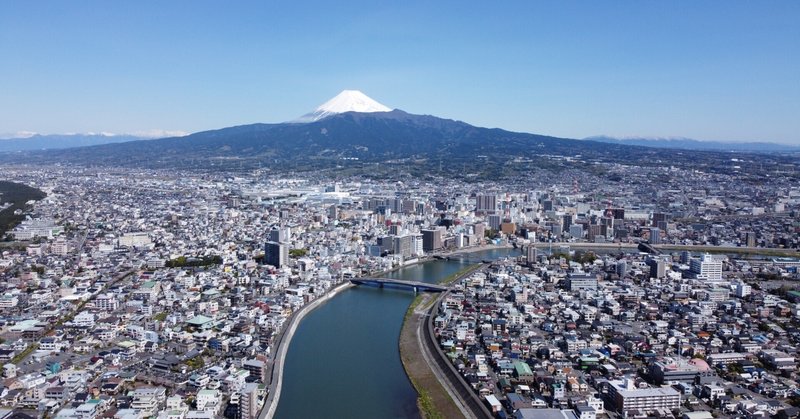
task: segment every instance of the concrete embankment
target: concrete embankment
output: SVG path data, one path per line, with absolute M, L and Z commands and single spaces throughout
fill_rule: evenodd
M 267 387 L 268 395 L 264 405 L 259 415 L 259 419 L 272 418 L 275 414 L 280 396 L 285 358 L 287 353 L 293 336 L 298 326 L 305 316 L 315 309 L 335 296 L 342 291 L 353 286 L 349 281 L 336 286 L 323 296 L 310 303 L 291 315 L 285 327 L 283 328 L 278 337 L 273 359 L 268 372 L 269 380 Z

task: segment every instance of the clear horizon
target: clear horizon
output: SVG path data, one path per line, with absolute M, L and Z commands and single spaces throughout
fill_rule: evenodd
M 464 8 L 460 3 L 410 3 L 383 5 L 369 3 L 274 5 L 247 2 L 228 5 L 200 2 L 118 4 L 90 1 L 77 4 L 6 2 L 0 18 L 0 50 L 7 61 L 0 69 L 0 132 L 4 138 L 21 131 L 48 134 L 98 132 L 121 134 L 200 131 L 259 122 L 272 123 L 288 121 L 307 113 L 345 89 L 357 89 L 391 108 L 464 121 L 473 125 L 571 138 L 605 135 L 617 137 L 686 138 L 709 141 L 768 142 L 800 146 L 800 24 L 800 2 L 626 2 L 614 4 L 513 2 Z

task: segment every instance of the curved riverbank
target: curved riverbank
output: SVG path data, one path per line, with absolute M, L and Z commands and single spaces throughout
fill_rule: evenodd
M 353 286 L 349 281 L 338 285 L 319 298 L 310 303 L 291 315 L 288 324 L 283 329 L 279 337 L 273 363 L 271 364 L 270 381 L 267 387 L 268 395 L 260 414 L 259 419 L 267 418 L 271 419 L 274 415 L 278 405 L 283 377 L 283 369 L 286 355 L 293 336 L 299 324 L 306 315 L 341 292 Z
M 399 341 L 405 313 L 414 297 L 407 289 L 360 286 L 345 290 L 310 312 L 297 326 L 296 332 L 286 350 L 275 354 L 276 367 L 284 371 L 279 393 L 274 392 L 261 417 L 289 418 L 302 417 L 388 417 L 419 418 L 421 412 L 417 405 L 418 394 L 404 369 L 399 350 Z M 472 264 L 465 258 L 453 258 L 449 260 L 429 260 L 424 263 L 410 264 L 381 276 L 389 278 L 437 283 Z M 488 246 L 477 249 L 484 252 L 481 257 L 493 259 L 515 253 L 495 246 Z M 272 388 L 277 388 L 276 374 Z M 279 356 L 285 360 L 285 365 L 281 365 Z M 433 359 L 425 359 L 424 367 Z

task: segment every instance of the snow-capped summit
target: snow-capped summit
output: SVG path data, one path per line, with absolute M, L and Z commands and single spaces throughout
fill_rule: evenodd
M 370 98 L 360 91 L 356 90 L 344 90 L 336 96 L 323 104 L 310 113 L 306 114 L 292 122 L 314 122 L 335 114 L 347 112 L 360 112 L 364 113 L 381 112 L 389 112 L 391 109 Z

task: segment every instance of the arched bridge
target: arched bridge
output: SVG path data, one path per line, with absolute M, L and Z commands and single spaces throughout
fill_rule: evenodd
M 350 282 L 357 285 L 367 285 L 380 287 L 382 288 L 387 285 L 389 286 L 405 288 L 411 288 L 415 291 L 440 292 L 446 291 L 448 288 L 443 285 L 429 283 L 388 278 L 354 278 L 349 280 Z

